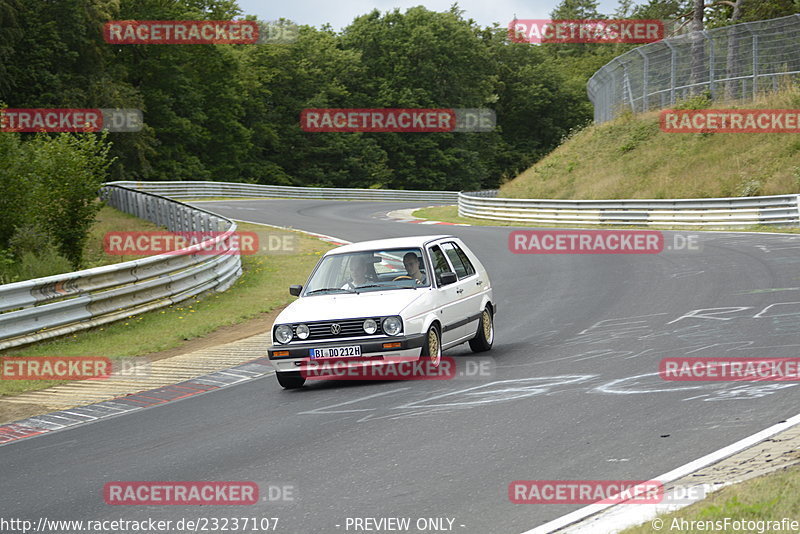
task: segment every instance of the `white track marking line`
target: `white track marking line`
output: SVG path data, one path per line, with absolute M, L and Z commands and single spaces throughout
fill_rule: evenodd
M 334 408 L 354 404 L 366 400 L 382 396 L 391 394 L 410 389 L 410 387 L 403 387 L 396 389 L 378 393 L 323 407 L 307 411 L 298 412 L 298 415 L 316 415 L 338 413 L 351 413 L 369 411 L 373 411 L 378 408 L 357 409 L 349 410 L 330 410 Z
M 702 457 L 652 479 L 665 484 L 676 480 L 743 450 L 800 423 L 800 413 L 784 421 Z M 523 534 L 544 534 L 549 533 L 574 523 L 612 507 L 613 504 L 594 504 L 586 506 L 535 528 L 524 532 Z M 615 530 L 621 526 L 615 524 Z
M 251 224 L 275 228 L 290 231 L 295 231 L 319 238 L 319 237 L 345 244 L 351 244 L 352 242 L 341 238 L 304 230 L 296 228 L 282 226 L 259 222 L 251 221 L 235 218 L 236 221 Z

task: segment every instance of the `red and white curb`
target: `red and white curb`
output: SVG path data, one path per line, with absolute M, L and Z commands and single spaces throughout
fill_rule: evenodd
M 431 225 L 465 226 L 472 226 L 468 224 L 445 222 L 432 220 L 420 219 L 413 217 L 412 213 L 422 208 L 412 208 L 410 209 L 395 210 L 386 214 L 386 219 L 405 223 L 409 223 Z M 439 207 L 437 206 L 429 206 L 432 207 Z

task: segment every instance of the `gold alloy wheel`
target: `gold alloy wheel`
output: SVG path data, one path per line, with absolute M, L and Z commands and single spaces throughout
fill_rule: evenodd
M 484 338 L 487 342 L 491 343 L 493 340 L 493 327 L 492 316 L 488 309 L 484 309 L 482 313 L 482 318 L 483 332 Z
M 428 333 L 428 345 L 429 357 L 434 366 L 438 366 L 440 362 L 441 356 L 438 334 L 435 328 L 431 327 Z

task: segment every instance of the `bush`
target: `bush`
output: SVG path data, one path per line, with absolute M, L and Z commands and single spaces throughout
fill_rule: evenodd
M 30 223 L 26 223 L 17 228 L 9 241 L 10 247 L 6 249 L 0 249 L 0 284 L 12 283 L 18 281 L 54 275 L 70 271 L 72 267 L 70 262 L 64 256 L 60 254 L 58 248 L 51 237 Z
M 0 249 L 0 285 L 4 284 L 11 283 L 17 280 L 14 274 L 14 269 L 15 263 L 13 254 L 8 250 L 4 249 Z
M 4 279 L 6 284 L 10 276 L 29 276 L 24 273 L 41 273 L 54 274 L 80 268 L 83 250 L 89 230 L 102 204 L 97 201 L 97 193 L 107 175 L 108 168 L 112 162 L 108 156 L 110 147 L 105 134 L 64 134 L 54 135 L 40 134 L 24 143 L 19 133 L 0 133 L 0 250 L 4 250 Z M 6 265 L 9 257 L 24 264 L 11 269 Z M 63 268 L 65 257 L 69 263 Z
M 713 102 L 710 91 L 707 90 L 679 101 L 671 109 L 680 110 L 697 110 L 710 108 Z
M 97 202 L 97 194 L 106 176 L 111 161 L 108 157 L 110 145 L 105 142 L 105 136 L 61 134 L 55 137 L 40 135 L 25 145 L 28 153 L 27 175 L 32 188 L 33 223 L 52 237 L 60 253 L 69 260 L 74 269 L 80 268 L 82 255 L 89 229 L 102 205 Z

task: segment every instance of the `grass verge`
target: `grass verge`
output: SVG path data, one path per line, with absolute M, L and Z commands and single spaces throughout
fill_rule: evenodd
M 668 514 L 663 514 L 645 524 L 624 530 L 621 534 L 649 534 L 655 532 L 678 532 L 685 534 L 712 532 L 795 532 L 798 531 L 769 528 L 763 528 L 766 523 L 752 525 L 734 530 L 733 525 L 724 528 L 726 518 L 731 522 L 735 520 L 763 522 L 781 521 L 784 517 L 790 520 L 800 521 L 800 466 L 794 466 L 721 489 L 702 501 Z
M 459 216 L 457 206 L 443 206 L 439 207 L 432 207 L 416 210 L 411 214 L 415 218 L 455 223 L 468 224 L 475 226 L 484 226 L 533 227 L 552 228 L 556 226 L 551 223 L 529 223 L 498 221 L 493 221 Z M 712 232 L 716 230 L 700 228 L 623 225 L 607 225 L 569 224 L 568 227 L 573 228 L 602 229 L 635 229 L 643 228 L 659 230 L 678 230 L 687 232 L 696 231 Z M 789 228 L 785 227 L 777 228 L 773 226 L 757 225 L 751 227 L 721 230 L 717 231 L 788 233 L 800 234 L 800 228 Z
M 138 356 L 173 348 L 188 340 L 205 335 L 220 327 L 237 324 L 289 303 L 295 298 L 288 294 L 288 285 L 295 283 L 303 283 L 321 254 L 334 246 L 298 232 L 285 231 L 269 228 L 269 235 L 294 235 L 294 252 L 278 254 L 243 256 L 243 275 L 229 290 L 218 294 L 212 293 L 158 310 L 132 316 L 125 320 L 52 340 L 1 352 L 1 356 L 103 356 L 112 358 Z M 47 388 L 66 381 L 44 381 L 0 380 L 0 395 L 13 395 L 28 391 Z M 240 223 L 239 230 L 264 232 L 264 226 Z
M 105 252 L 104 245 L 104 237 L 108 232 L 145 231 L 160 231 L 164 229 L 154 223 L 123 212 L 109 206 L 104 206 L 97 215 L 95 222 L 92 226 L 84 249 L 84 268 L 91 268 L 143 258 L 146 256 L 124 255 L 112 255 Z

